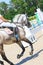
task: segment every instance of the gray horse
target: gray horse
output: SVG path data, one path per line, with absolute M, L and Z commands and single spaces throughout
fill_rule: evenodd
M 24 41 L 30 44 L 30 47 L 31 47 L 31 52 L 30 53 L 31 55 L 33 54 L 33 45 L 32 45 L 32 42 L 27 39 L 25 36 L 26 35 L 25 30 L 23 28 L 24 23 L 26 26 L 29 26 L 31 24 L 29 23 L 29 25 L 28 25 L 28 22 L 26 23 L 25 22 L 19 23 L 19 25 L 15 23 L 15 24 L 12 23 L 12 26 L 11 23 L 9 23 L 11 26 L 6 26 L 4 21 L 4 24 L 5 26 L 4 27 L 10 27 L 13 26 L 13 31 L 10 30 L 10 29 L 7 28 L 4 28 L 4 29 L 0 29 L 0 53 L 2 57 L 6 62 L 8 62 L 10 65 L 15 65 L 12 62 L 8 60 L 5 54 L 3 46 L 5 44 L 7 45 L 7 44 L 13 44 L 13 43 L 17 43 L 22 48 L 22 52 L 21 52 L 22 53 L 17 55 L 17 58 L 19 58 L 22 57 L 25 51 L 25 49 L 22 43 L 21 43 L 21 41 Z M 0 25 L 1 28 L 3 26 L 3 24 L 2 25 Z M 16 27 L 14 27 L 15 24 L 16 24 Z M 22 24 L 21 26 L 20 24 Z M 20 16 L 19 16 L 20 17 Z M 22 20 L 23 20 L 23 19 Z M 6 23 L 7 24 L 7 23 Z M 9 34 L 10 33 L 10 34 Z
M 32 55 L 33 53 L 33 47 L 32 42 L 28 40 L 25 36 L 25 32 L 22 28 L 18 27 L 16 29 L 18 30 L 16 30 L 13 32 L 11 30 L 4 28 L 5 29 L 0 29 L 0 53 L 3 59 L 9 63 L 11 65 L 15 65 L 10 61 L 8 60 L 5 54 L 3 46 L 5 43 L 6 45 L 9 44 L 17 43 L 22 49 L 22 50 L 21 54 L 18 54 L 17 57 L 18 58 L 22 57 L 25 51 L 25 49 L 22 43 L 20 42 L 23 41 L 24 41 L 30 44 L 31 50 L 30 54 Z M 8 34 L 8 32 L 10 33 L 12 34 Z M 16 35 L 15 32 L 15 31 L 16 31 Z M 7 32 L 7 30 L 8 30 L 8 31 Z

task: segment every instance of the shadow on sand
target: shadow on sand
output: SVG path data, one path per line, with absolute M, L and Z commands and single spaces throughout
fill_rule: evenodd
M 30 57 L 26 57 L 26 58 L 22 60 L 18 63 L 15 65 L 20 65 L 26 62 L 39 56 L 39 52 L 40 54 L 43 50 L 42 48 L 41 50 L 36 53 Z

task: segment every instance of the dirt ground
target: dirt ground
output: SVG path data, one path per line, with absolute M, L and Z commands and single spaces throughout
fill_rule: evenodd
M 30 46 L 26 48 L 24 55 L 19 59 L 17 59 L 17 54 L 19 54 L 22 50 L 17 44 L 5 45 L 4 44 L 4 48 L 7 58 L 15 64 L 18 65 L 43 65 L 43 36 L 41 36 L 38 40 L 37 38 L 37 42 L 33 44 L 34 50 L 34 52 L 32 56 L 29 55 L 30 50 Z M 0 55 L 0 60 L 3 60 L 4 61 L 4 65 L 10 65 L 2 59 Z

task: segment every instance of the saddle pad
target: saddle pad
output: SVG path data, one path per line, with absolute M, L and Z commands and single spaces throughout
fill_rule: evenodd
M 13 31 L 9 30 L 11 29 L 6 28 L 4 29 L 6 33 L 10 35 L 11 34 L 13 34 Z

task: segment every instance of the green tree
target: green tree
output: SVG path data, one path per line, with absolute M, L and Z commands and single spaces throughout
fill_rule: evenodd
M 5 15 L 7 12 L 8 5 L 4 2 L 1 2 L 0 4 L 0 8 L 1 12 L 0 10 L 1 14 Z
M 6 4 L 5 2 L 1 2 L 0 5 L 0 14 L 2 14 L 5 18 L 10 19 L 12 19 L 16 13 L 15 8 L 14 10 L 14 6 L 11 5 L 13 4 Z
M 6 2 L 1 2 L 0 5 L 0 14 L 2 14 L 5 18 L 9 19 L 13 19 L 13 17 L 17 14 L 21 14 L 25 13 L 29 16 L 34 15 L 35 12 L 38 7 L 41 8 L 42 12 L 43 10 L 43 0 L 11 0 L 9 4 L 4 3 Z
M 43 0 L 38 0 L 38 6 L 43 12 Z
M 28 17 L 29 16 L 33 15 L 37 7 L 36 5 L 37 5 L 36 1 L 37 3 L 37 0 L 11 0 L 11 1 L 15 7 L 16 10 L 17 8 L 17 13 L 27 13 Z
M 16 13 L 14 10 L 15 9 L 9 8 L 6 15 L 4 17 L 8 19 L 12 20 L 12 19 Z

